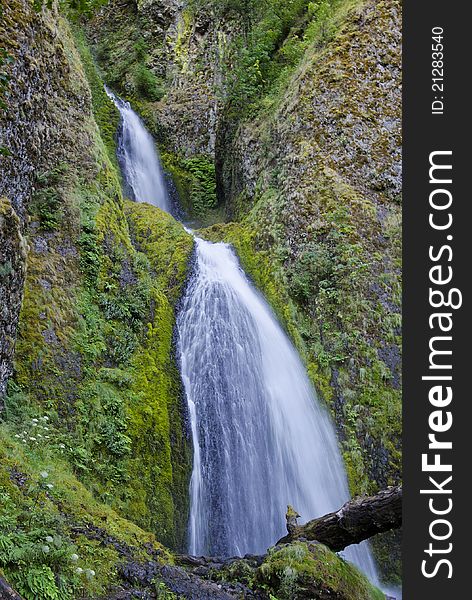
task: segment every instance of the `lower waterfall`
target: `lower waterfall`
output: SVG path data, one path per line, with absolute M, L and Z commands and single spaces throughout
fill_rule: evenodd
M 245 276 L 231 247 L 222 243 L 215 244 L 196 238 L 196 263 L 177 320 L 181 372 L 190 411 L 194 450 L 194 461 L 190 488 L 191 508 L 189 527 L 189 553 L 195 555 L 230 556 L 264 552 L 285 534 L 285 516 L 287 504 L 291 504 L 306 521 L 337 509 L 349 498 L 347 481 L 334 430 L 326 410 L 320 406 L 297 353 L 266 302 Z M 345 556 L 360 567 L 372 581 L 377 582 L 375 566 L 367 543 L 347 548 Z

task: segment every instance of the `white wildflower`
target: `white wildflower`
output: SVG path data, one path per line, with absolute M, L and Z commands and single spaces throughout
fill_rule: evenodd
M 83 573 L 83 569 L 81 567 L 77 567 L 76 569 L 76 573 L 80 575 L 81 574 Z
M 50 549 L 48 545 L 43 545 L 41 548 L 44 553 L 49 553 Z
M 47 486 L 46 487 L 49 489 L 53 489 L 54 485 L 53 487 L 53 484 L 49 483 L 45 485 Z
M 54 541 L 52 536 L 48 536 L 45 538 L 46 542 L 50 543 L 54 543 L 52 542 Z
M 15 434 L 15 438 L 20 438 L 21 436 L 19 434 Z
M 36 441 L 36 437 L 31 437 L 30 435 L 29 440 L 34 441 Z
M 74 553 L 70 556 L 70 560 L 73 562 L 77 562 L 78 558 L 79 558 L 77 554 L 75 553 Z
M 86 569 L 86 575 L 88 579 L 90 579 L 95 576 L 95 571 L 91 569 Z
M 47 471 L 42 471 L 40 474 L 42 478 L 47 478 L 49 474 L 48 473 Z
M 61 443 L 60 445 L 59 443 L 59 448 L 64 449 L 65 448 L 65 444 Z
M 32 421 L 33 424 L 37 424 L 38 423 L 38 419 L 37 418 L 33 418 Z

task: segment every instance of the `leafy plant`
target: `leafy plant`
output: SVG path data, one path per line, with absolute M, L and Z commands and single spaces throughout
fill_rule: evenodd
M 36 174 L 36 189 L 33 194 L 29 209 L 30 213 L 39 219 L 40 225 L 43 230 L 53 230 L 57 228 L 61 222 L 62 216 L 62 197 L 63 181 L 68 169 L 67 164 L 61 163 L 48 171 Z
M 196 215 L 203 215 L 209 209 L 217 207 L 216 181 L 215 166 L 213 162 L 204 156 L 195 156 L 183 161 L 183 167 L 193 175 L 193 179 L 190 192 L 192 208 Z
M 17 591 L 27 600 L 68 600 L 73 598 L 72 591 L 75 586 L 74 563 L 71 559 L 74 555 L 74 547 L 69 540 L 64 537 L 61 531 L 61 523 L 46 515 L 42 509 L 50 490 L 46 482 L 49 474 L 43 471 L 35 481 L 30 482 L 26 492 L 30 507 L 26 513 L 16 504 L 8 492 L 0 493 L 0 566 Z
M 141 96 L 150 101 L 158 101 L 163 97 L 164 91 L 161 82 L 145 64 L 140 63 L 136 65 L 134 73 L 134 80 L 136 89 Z

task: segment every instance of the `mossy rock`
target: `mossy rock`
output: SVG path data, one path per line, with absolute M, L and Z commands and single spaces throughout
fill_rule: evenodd
M 322 544 L 300 542 L 270 550 L 263 564 L 259 567 L 256 577 L 257 583 L 267 586 L 278 600 L 300 600 L 304 599 L 341 600 L 385 600 L 385 594 L 376 588 L 351 564 L 345 561 Z

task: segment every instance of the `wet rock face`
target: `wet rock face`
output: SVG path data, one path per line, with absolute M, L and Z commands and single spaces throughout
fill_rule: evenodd
M 26 0 L 13 0 L 5 5 L 0 23 L 0 38 L 6 41 L 6 50 L 11 59 L 10 73 L 11 78 L 6 98 L 7 110 L 0 114 L 0 144 L 8 149 L 10 156 L 1 159 L 0 195 L 8 195 L 24 227 L 28 204 L 35 187 L 35 173 L 46 170 L 75 153 L 77 136 L 73 124 L 79 114 L 87 110 L 90 98 L 84 89 L 73 89 L 70 79 L 70 64 L 66 55 L 67 50 L 59 43 L 60 35 L 57 19 L 50 14 L 46 17 L 34 12 Z M 60 140 L 56 133 L 57 129 L 61 131 Z
M 9 201 L 4 198 L 0 198 L 0 418 L 3 406 L 2 399 L 5 393 L 8 378 L 11 374 L 18 318 L 22 298 L 26 267 L 26 242 L 21 233 L 20 221 Z
M 139 98 L 141 94 L 136 92 L 136 72 L 144 65 L 161 83 L 165 95 L 160 101 L 151 101 L 144 112 L 148 125 L 167 150 L 187 158 L 196 155 L 213 155 L 220 107 L 216 92 L 223 82 L 223 64 L 225 51 L 238 25 L 234 22 L 218 21 L 210 10 L 202 9 L 195 14 L 183 0 L 149 0 L 127 1 L 111 0 L 87 25 L 88 36 L 94 47 L 97 58 L 109 85 L 122 95 Z M 136 43 L 143 49 L 141 54 L 136 48 Z
M 5 265 L 12 264 L 12 272 L 2 279 L 2 331 L 0 335 L 2 346 L 2 385 L 4 389 L 18 323 L 22 289 L 25 274 L 26 248 L 22 235 L 28 236 L 28 275 L 26 288 L 30 290 L 36 285 L 35 298 L 42 294 L 50 294 L 59 281 L 62 288 L 67 288 L 68 282 L 78 280 L 71 274 L 76 272 L 78 261 L 75 245 L 78 234 L 76 208 L 65 200 L 65 189 L 71 185 L 73 171 L 80 172 L 84 178 L 96 176 L 96 167 L 86 149 L 90 146 L 91 134 L 84 123 L 91 110 L 91 95 L 88 87 L 73 66 L 77 56 L 63 34 L 64 23 L 54 11 L 35 12 L 27 0 L 13 0 L 4 5 L 0 24 L 0 38 L 5 41 L 10 79 L 5 99 L 7 110 L 0 112 L 0 145 L 9 151 L 0 160 L 0 197 L 7 196 L 11 204 L 2 204 L 2 219 L 7 235 L 2 241 L 2 251 Z M 34 219 L 30 220 L 28 215 L 48 210 L 47 215 L 55 218 L 45 229 Z M 53 345 L 56 341 L 56 332 L 52 329 L 44 331 L 44 340 Z M 41 204 L 42 208 L 33 208 L 33 202 Z

